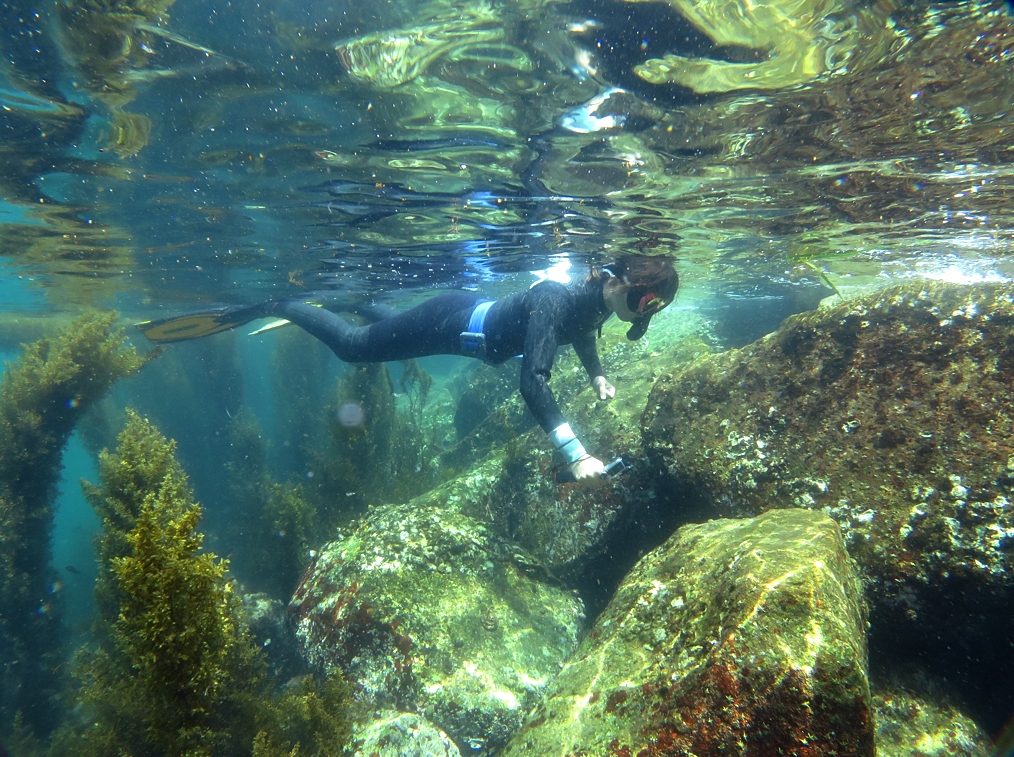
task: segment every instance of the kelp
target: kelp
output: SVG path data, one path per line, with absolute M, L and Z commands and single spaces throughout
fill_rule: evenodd
M 287 328 L 276 331 L 276 346 L 272 356 L 271 396 L 273 400 L 276 433 L 283 446 L 272 455 L 273 471 L 277 477 L 284 478 L 289 474 L 302 475 L 306 471 L 304 448 L 309 440 L 321 438 L 325 431 L 324 414 L 320 411 L 332 400 L 333 380 L 328 373 L 328 361 L 334 358 L 326 347 L 301 329 Z
M 116 453 L 104 452 L 100 457 L 101 487 L 86 486 L 86 494 L 102 519 L 103 529 L 99 540 L 100 574 L 95 586 L 99 604 L 99 649 L 78 656 L 82 702 L 89 708 L 93 725 L 80 733 L 82 754 L 212 755 L 220 749 L 238 753 L 235 743 L 252 742 L 257 703 L 255 693 L 263 689 L 263 663 L 242 622 L 241 605 L 226 577 L 227 563 L 201 549 L 203 537 L 197 530 L 202 508 L 192 500 L 186 475 L 175 459 L 175 445 L 130 410 Z
M 356 366 L 339 382 L 337 406 L 328 409 L 328 438 L 325 444 L 307 450 L 312 460 L 312 484 L 305 487 L 307 494 L 316 505 L 324 528 L 332 529 L 373 503 L 403 501 L 423 492 L 437 480 L 436 472 L 429 463 L 435 457 L 421 427 L 421 414 L 432 380 L 414 361 L 406 361 L 400 386 L 409 406 L 405 411 L 399 410 L 392 378 L 385 364 L 379 363 Z
M 227 572 L 228 562 L 202 549 L 203 536 L 197 528 L 203 510 L 192 498 L 185 473 L 175 458 L 175 444 L 165 438 L 148 422 L 130 410 L 115 453 L 104 452 L 100 459 L 101 485 L 85 488 L 101 518 L 98 643 L 79 652 L 76 663 L 82 719 L 54 739 L 54 753 L 100 757 L 129 754 L 135 757 L 302 754 L 339 755 L 347 734 L 347 695 L 340 678 L 318 685 L 313 681 L 275 701 L 262 658 L 247 629 L 241 603 Z
M 272 480 L 267 464 L 267 446 L 255 416 L 245 409 L 235 415 L 228 429 L 230 455 L 225 464 L 229 498 L 230 515 L 223 540 L 235 556 L 236 571 L 252 590 L 265 592 L 273 597 L 287 601 L 308 561 L 310 548 L 323 539 L 319 529 L 316 510 L 304 497 L 299 485 L 277 483 Z
M 106 393 L 116 380 L 136 372 L 146 360 L 127 344 L 123 331 L 113 329 L 116 315 L 112 312 L 81 317 L 59 336 L 43 338 L 25 347 L 19 361 L 8 364 L 0 392 L 0 608 L 0 685 L 4 725 L 11 725 L 20 710 L 25 728 L 45 734 L 58 718 L 53 702 L 60 680 L 56 669 L 60 661 L 59 618 L 52 588 L 56 578 L 50 567 L 53 506 L 57 493 L 63 448 L 83 413 Z

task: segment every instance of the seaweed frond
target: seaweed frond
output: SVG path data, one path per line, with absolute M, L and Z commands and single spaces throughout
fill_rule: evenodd
M 252 744 L 258 712 L 266 690 L 262 660 L 245 627 L 240 602 L 227 578 L 227 562 L 201 550 L 203 535 L 196 529 L 203 511 L 192 499 L 185 473 L 174 458 L 174 444 L 130 410 L 116 453 L 104 453 L 101 463 L 102 486 L 88 488 L 88 495 L 103 519 L 104 531 L 100 541 L 101 573 L 97 582 L 102 618 L 107 623 L 98 651 L 84 655 L 81 667 L 83 701 L 92 707 L 94 726 L 82 733 L 86 754 L 120 753 L 138 755 L 210 755 L 218 752 L 237 753 L 236 744 Z
M 137 371 L 147 361 L 128 345 L 123 331 L 112 328 L 117 314 L 110 312 L 79 317 L 62 335 L 46 337 L 24 347 L 21 357 L 7 366 L 0 389 L 0 608 L 0 690 L 16 693 L 3 697 L 4 719 L 10 724 L 18 711 L 23 713 L 24 727 L 43 734 L 52 727 L 57 716 L 53 704 L 59 684 L 55 669 L 61 656 L 59 637 L 59 616 L 48 589 L 55 579 L 50 567 L 53 506 L 57 492 L 63 448 L 84 412 L 105 394 L 116 381 Z

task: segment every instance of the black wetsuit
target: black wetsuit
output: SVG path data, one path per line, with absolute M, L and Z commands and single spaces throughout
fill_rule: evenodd
M 545 281 L 495 302 L 486 315 L 483 327 L 486 363 L 499 364 L 517 355 L 522 355 L 520 392 L 541 426 L 548 434 L 565 422 L 548 384 L 559 345 L 572 344 L 590 378 L 604 375 L 595 344 L 596 332 L 612 313 L 604 306 L 601 280 L 594 279 L 569 288 L 555 282 Z M 271 304 L 269 314 L 286 318 L 323 342 L 343 361 L 351 363 L 394 361 L 444 354 L 462 355 L 461 333 L 467 331 L 472 311 L 483 299 L 472 293 L 455 292 L 439 295 L 403 313 L 360 327 L 351 326 L 333 312 L 303 301 L 285 301 Z

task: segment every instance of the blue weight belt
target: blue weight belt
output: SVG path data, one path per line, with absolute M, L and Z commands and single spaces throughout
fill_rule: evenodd
M 490 308 L 494 305 L 496 301 L 484 301 L 476 305 L 471 314 L 467 330 L 460 333 L 460 346 L 462 355 L 480 359 L 484 361 L 488 360 L 486 349 L 486 338 L 483 330 L 485 319 Z

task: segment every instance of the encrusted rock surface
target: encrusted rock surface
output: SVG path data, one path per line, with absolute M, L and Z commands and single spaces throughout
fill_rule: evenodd
M 368 725 L 358 729 L 353 736 L 354 757 L 461 757 L 461 752 L 445 733 L 418 714 L 390 711 L 380 712 Z
M 772 511 L 755 519 L 723 520 L 685 527 L 637 564 L 579 649 L 550 686 L 546 697 L 505 751 L 507 757 L 538 755 L 695 755 L 826 754 L 873 757 L 873 725 L 866 669 L 865 622 L 858 579 L 835 522 L 823 514 L 792 509 Z
M 879 692 L 873 699 L 876 727 L 876 744 L 878 757 L 986 757 L 992 753 L 990 740 L 969 717 L 949 705 L 937 703 L 929 699 L 904 690 Z
M 867 579 L 875 632 L 883 631 L 882 641 L 905 639 L 895 651 L 922 649 L 930 664 L 943 664 L 953 648 L 955 668 L 967 668 L 966 654 L 981 660 L 979 687 L 999 686 L 1012 665 L 1009 644 L 995 632 L 1009 615 L 1014 594 L 1014 508 L 1011 503 L 1014 475 L 1014 288 L 1000 285 L 915 284 L 890 289 L 825 310 L 789 317 L 778 331 L 743 349 L 707 357 L 656 383 L 643 418 L 646 449 L 660 471 L 659 491 L 680 491 L 706 500 L 723 516 L 750 516 L 771 507 L 796 506 L 826 511 L 841 524 L 850 550 Z
M 578 597 L 544 582 L 525 553 L 490 534 L 483 524 L 450 508 L 418 503 L 374 508 L 354 530 L 321 550 L 306 573 L 289 607 L 299 617 L 297 633 L 305 659 L 318 670 L 342 669 L 355 686 L 360 699 L 370 706 L 416 711 L 447 732 L 459 746 L 492 751 L 501 746 L 518 727 L 543 688 L 576 646 L 584 612 Z

